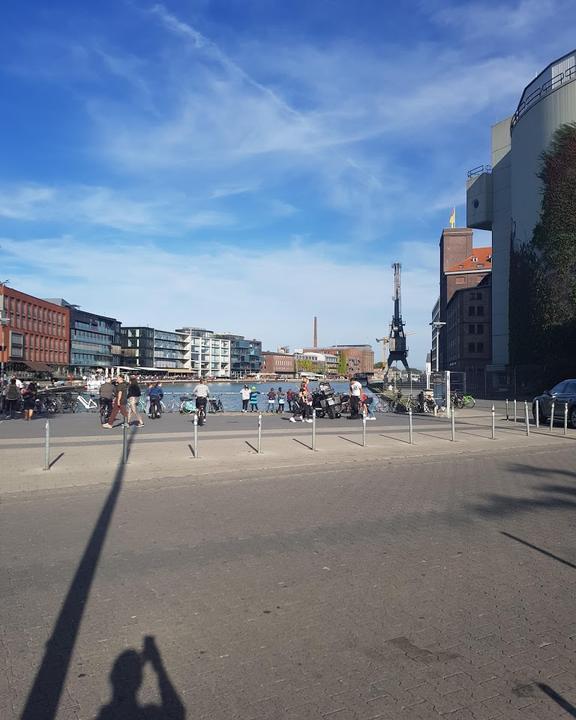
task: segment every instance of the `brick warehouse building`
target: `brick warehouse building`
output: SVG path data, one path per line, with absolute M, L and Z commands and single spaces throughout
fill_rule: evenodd
M 440 242 L 440 296 L 438 306 L 437 319 L 444 324 L 438 334 L 439 369 L 466 373 L 468 388 L 477 392 L 483 389 L 485 368 L 491 361 L 491 293 L 492 249 L 488 247 L 474 248 L 472 230 L 465 228 L 451 228 L 443 230 Z
M 4 371 L 12 373 L 25 372 L 66 373 L 69 362 L 70 313 L 68 309 L 24 293 L 4 285 L 0 285 L 1 348 L 0 359 Z

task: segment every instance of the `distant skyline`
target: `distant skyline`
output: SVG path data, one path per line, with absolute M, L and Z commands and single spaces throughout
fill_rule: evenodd
M 513 113 L 523 88 L 550 61 L 574 47 L 571 0 L 517 0 L 513 2 L 443 2 L 419 0 L 395 8 L 376 0 L 290 0 L 171 0 L 161 3 L 132 0 L 104 0 L 89 4 L 66 0 L 4 4 L 0 37 L 0 278 L 19 290 L 42 297 L 62 297 L 88 311 L 114 316 L 127 325 L 148 325 L 167 330 L 192 325 L 260 338 L 265 348 L 311 346 L 313 315 L 318 316 L 320 345 L 369 343 L 381 359 L 375 338 L 387 334 L 392 311 L 392 262 L 402 262 L 403 310 L 413 367 L 422 367 L 430 345 L 430 314 L 438 293 L 438 241 L 455 205 L 457 225 L 465 225 L 465 171 L 490 160 L 490 125 Z M 490 244 L 489 233 L 475 233 L 475 246 Z

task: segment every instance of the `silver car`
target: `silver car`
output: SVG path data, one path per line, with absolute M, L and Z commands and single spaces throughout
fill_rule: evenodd
M 554 405 L 554 419 L 563 422 L 566 404 L 568 407 L 568 421 L 574 429 L 576 426 L 576 379 L 569 379 L 561 382 L 556 385 L 550 390 L 545 392 L 541 395 L 534 398 L 532 405 L 533 415 L 536 416 L 536 401 L 538 401 L 539 407 L 539 417 L 542 422 L 549 420 L 552 410 L 552 405 Z

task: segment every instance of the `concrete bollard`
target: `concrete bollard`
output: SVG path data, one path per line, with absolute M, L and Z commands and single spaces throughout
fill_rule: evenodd
M 198 418 L 196 413 L 194 413 L 193 421 L 194 435 L 193 443 L 194 455 L 195 460 L 199 457 L 198 452 Z
M 564 410 L 564 435 L 567 435 L 568 423 L 568 403 L 565 403 Z
M 518 400 L 514 399 L 513 404 L 513 417 L 514 423 L 516 426 L 517 420 L 517 401 Z
M 555 402 L 553 401 L 551 405 L 550 420 L 550 424 L 549 431 L 552 432 L 553 430 L 554 419 L 555 407 Z
M 128 426 L 126 422 L 123 422 L 122 427 L 122 463 L 123 465 L 127 464 L 127 436 Z
M 413 445 L 413 420 L 412 409 L 413 408 L 409 407 L 409 444 Z
M 262 413 L 259 413 L 258 420 L 258 431 L 257 450 L 257 454 L 261 454 L 262 450 L 261 450 L 262 428 Z
M 494 440 L 495 438 L 495 407 L 496 406 L 492 405 L 491 412 L 491 439 Z
M 314 408 L 312 412 L 312 451 L 316 451 L 316 409 Z
M 535 425 L 537 429 L 539 428 L 540 424 L 539 419 L 540 421 L 539 406 L 539 400 L 535 400 Z
M 45 423 L 45 443 L 44 466 L 44 471 L 50 471 L 50 424 L 48 418 Z
M 363 447 L 366 447 L 366 417 L 364 414 L 362 417 L 362 431 L 363 435 L 362 444 Z
M 452 406 L 451 419 L 451 441 L 454 442 L 455 440 L 455 410 L 454 406 Z
M 529 436 L 530 432 L 529 414 L 528 405 L 528 404 L 525 400 L 524 404 L 525 416 L 525 426 L 526 436 Z
M 507 399 L 505 400 L 506 416 L 506 420 L 509 421 L 509 400 Z

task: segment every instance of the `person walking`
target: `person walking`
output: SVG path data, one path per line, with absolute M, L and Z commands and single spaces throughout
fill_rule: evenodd
M 301 403 L 302 411 L 302 422 L 312 423 L 312 406 L 313 398 L 308 386 L 308 382 L 302 385 L 300 392 L 299 397 Z
M 242 404 L 242 408 L 241 412 L 246 413 L 248 410 L 248 405 L 250 398 L 250 390 L 249 386 L 245 384 L 240 392 L 241 396 Z
M 284 409 L 286 397 L 286 395 L 283 391 L 281 387 L 279 387 L 277 392 L 278 404 L 277 413 L 282 414 L 284 413 Z
M 120 377 L 120 380 L 116 382 L 115 389 L 115 394 L 112 412 L 107 422 L 102 425 L 103 428 L 111 429 L 113 428 L 113 424 L 118 414 L 121 413 L 124 419 L 124 423 L 128 422 L 127 396 L 128 388 L 127 378 Z
M 100 417 L 102 423 L 107 422 L 112 412 L 113 400 L 114 402 L 115 389 L 113 383 L 111 382 L 111 378 L 105 378 L 104 382 L 100 385 L 99 390 Z
M 11 378 L 4 397 L 4 408 L 5 418 L 14 419 L 16 409 L 21 398 L 21 394 L 16 382 L 16 378 Z
M 273 413 L 275 410 L 276 393 L 274 388 L 270 388 L 270 389 L 267 395 L 267 413 Z
M 350 393 L 350 419 L 355 419 L 360 417 L 360 403 L 362 392 L 362 385 L 358 380 L 354 380 L 351 376 L 349 385 Z
M 138 427 L 142 427 L 144 424 L 138 410 L 138 406 L 141 396 L 141 391 L 136 376 L 131 376 L 127 392 L 128 408 L 128 424 L 131 424 L 132 417 L 136 420 Z
M 157 382 L 148 389 L 149 406 L 149 415 L 151 419 L 158 419 L 161 417 L 162 409 L 161 403 L 164 393 L 160 382 Z
M 24 419 L 28 421 L 32 420 L 33 415 L 36 403 L 37 395 L 37 388 L 36 384 L 32 380 L 28 385 L 25 390 L 23 390 L 22 394 L 24 401 L 23 405 L 24 415 Z
M 258 412 L 258 396 L 260 393 L 256 388 L 256 386 L 252 386 L 250 393 L 249 401 L 250 405 L 250 412 Z

